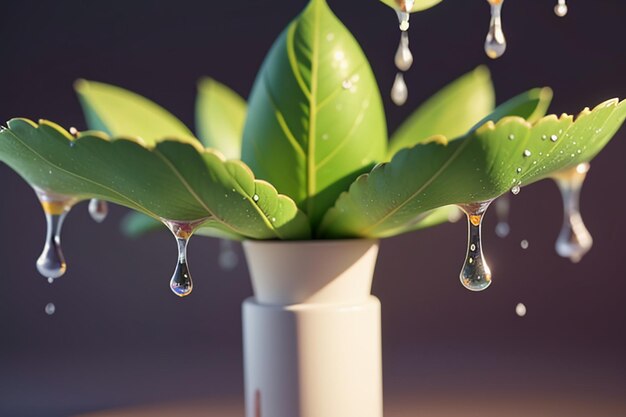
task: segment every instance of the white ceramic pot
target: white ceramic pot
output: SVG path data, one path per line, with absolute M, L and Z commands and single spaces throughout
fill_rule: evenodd
M 269 242 L 244 241 L 244 248 L 250 271 L 255 296 L 243 302 L 243 321 L 246 417 L 382 417 L 382 385 L 380 301 L 371 294 L 371 286 L 378 249 L 378 240 L 347 240 L 343 241 Z

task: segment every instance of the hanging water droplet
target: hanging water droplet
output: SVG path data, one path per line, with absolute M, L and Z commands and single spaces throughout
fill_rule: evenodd
M 498 219 L 498 222 L 496 226 L 495 232 L 498 237 L 503 238 L 509 235 L 510 231 L 510 227 L 508 221 L 510 206 L 510 201 L 509 196 L 505 194 L 498 198 L 495 203 L 496 214 Z
M 414 0 L 397 0 L 398 6 L 399 6 L 396 10 L 398 17 L 400 31 L 408 31 L 409 27 L 410 12 L 412 11 L 414 4 Z
M 411 67 L 413 63 L 413 56 L 410 50 L 409 45 L 409 39 L 408 32 L 402 32 L 400 42 L 398 48 L 396 52 L 394 61 L 397 68 L 401 71 L 408 71 Z
M 522 303 L 518 303 L 516 306 L 515 310 L 516 314 L 520 317 L 524 317 L 527 313 L 527 309 L 525 305 Z
M 529 245 L 529 242 L 525 239 L 520 242 L 520 244 L 521 248 L 525 250 L 528 249 Z
M 484 49 L 485 47 L 485 52 L 489 58 L 496 59 L 502 56 L 506 50 L 507 44 L 502 28 L 501 13 L 502 5 L 504 0 L 488 0 L 491 6 L 491 18 L 489 30 L 485 42 Z
M 78 138 L 79 134 L 79 133 L 78 129 L 74 127 L 70 127 L 69 129 L 69 133 L 75 138 Z
M 346 90 L 347 90 L 351 89 L 353 85 L 351 80 L 347 79 L 342 82 L 342 88 Z
M 228 271 L 235 269 L 239 262 L 238 256 L 236 250 L 235 252 L 234 244 L 231 240 L 223 239 L 220 242 L 220 252 L 218 258 L 218 263 L 221 269 Z
M 47 303 L 49 304 L 46 304 L 45 309 L 44 309 L 46 314 L 48 315 L 52 315 L 55 313 L 56 309 L 55 304 L 51 303 Z
M 566 3 L 566 0 L 558 0 L 558 4 L 554 7 L 554 11 L 557 16 L 559 17 L 563 17 L 567 15 L 568 11 L 568 7 Z
M 468 221 L 468 248 L 465 262 L 460 274 L 460 280 L 464 287 L 472 291 L 482 291 L 491 285 L 491 272 L 486 262 L 482 251 L 481 226 L 483 217 L 491 201 L 460 205 L 460 208 L 466 213 Z
M 53 280 L 62 276 L 66 271 L 67 267 L 61 245 L 61 233 L 63 222 L 76 200 L 70 197 L 45 191 L 35 187 L 35 191 L 45 213 L 47 229 L 46 234 L 45 244 L 42 252 L 36 263 L 37 268 L 40 274 L 47 278 Z
M 522 168 L 520 167 L 519 166 L 516 170 L 516 173 L 519 174 L 522 172 Z
M 591 248 L 594 240 L 584 224 L 579 208 L 580 192 L 590 166 L 588 163 L 582 163 L 573 168 L 560 173 L 554 178 L 558 186 L 562 196 L 564 209 L 564 221 L 558 238 L 555 246 L 557 252 L 560 256 L 568 258 L 575 263 L 579 262 L 582 258 Z
M 406 84 L 402 73 L 397 73 L 391 92 L 391 99 L 397 106 L 401 106 L 405 104 L 408 98 L 408 89 Z
M 521 189 L 520 185 L 514 185 L 516 186 L 512 187 L 511 192 L 512 194 L 517 195 L 520 193 Z
M 97 199 L 91 199 L 88 208 L 89 213 L 93 220 L 99 223 L 103 222 L 106 218 L 108 214 L 108 205 L 106 201 Z
M 47 279 L 47 280 L 49 284 L 53 284 L 55 279 L 50 277 Z
M 178 297 L 184 297 L 190 294 L 193 288 L 193 282 L 189 270 L 187 260 L 187 248 L 189 240 L 195 231 L 206 219 L 202 219 L 194 221 L 174 221 L 163 219 L 161 220 L 170 230 L 176 239 L 178 251 L 178 261 L 174 272 L 170 281 L 170 288 Z

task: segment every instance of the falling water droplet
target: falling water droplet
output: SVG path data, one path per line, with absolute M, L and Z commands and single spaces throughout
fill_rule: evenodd
M 460 280 L 464 287 L 472 291 L 482 291 L 491 285 L 491 272 L 484 258 L 482 249 L 481 230 L 482 219 L 491 201 L 460 205 L 460 208 L 466 213 L 468 221 L 468 248 L 465 262 L 460 274 Z
M 239 262 L 238 256 L 236 250 L 235 252 L 234 244 L 231 240 L 223 239 L 220 242 L 220 252 L 218 258 L 218 263 L 221 269 L 226 271 L 230 271 L 236 268 Z
M 56 309 L 56 308 L 55 304 L 51 303 L 49 303 L 47 304 L 46 305 L 44 310 L 47 315 L 52 315 L 55 313 Z
M 502 29 L 501 12 L 504 0 L 488 0 L 491 7 L 491 18 L 489 30 L 485 42 L 484 49 L 485 47 L 485 52 L 489 58 L 496 59 L 502 56 L 506 50 L 507 45 L 505 37 Z
M 588 163 L 581 163 L 575 167 L 560 173 L 554 178 L 562 195 L 564 211 L 564 221 L 558 238 L 556 244 L 556 251 L 560 256 L 568 258 L 575 263 L 579 262 L 582 258 L 591 248 L 593 244 L 593 238 L 585 226 L 581 215 L 579 206 L 580 198 L 580 192 L 590 166 Z
M 40 274 L 47 278 L 53 280 L 62 276 L 66 271 L 67 267 L 61 245 L 61 232 L 63 223 L 71 208 L 76 202 L 73 198 L 66 196 L 45 191 L 36 187 L 35 190 L 45 214 L 47 227 L 46 238 L 44 248 L 36 263 L 37 268 Z
M 495 201 L 495 205 L 496 213 L 498 220 L 495 231 L 497 236 L 501 238 L 504 238 L 509 235 L 510 231 L 510 227 L 508 221 L 509 214 L 510 208 L 510 200 L 508 195 L 503 195 Z
M 553 142 L 556 142 L 558 140 L 558 136 L 554 134 L 550 136 L 550 140 Z
M 402 32 L 400 42 L 397 50 L 395 56 L 395 64 L 398 69 L 402 71 L 408 71 L 411 67 L 413 63 L 413 56 L 410 50 L 409 45 L 409 37 L 407 32 Z
M 528 249 L 529 245 L 529 244 L 528 240 L 525 239 L 520 242 L 520 244 L 521 248 L 525 250 Z
M 99 223 L 103 222 L 106 218 L 108 214 L 108 205 L 106 201 L 97 199 L 91 199 L 88 207 L 89 213 L 93 220 Z
M 515 310 L 516 314 L 520 317 L 524 317 L 527 313 L 527 309 L 525 305 L 522 303 L 518 303 L 516 306 Z
M 53 284 L 55 279 L 50 277 L 47 279 L 47 280 L 49 284 Z
M 406 84 L 402 73 L 397 73 L 391 92 L 391 99 L 397 106 L 401 106 L 405 104 L 408 98 L 408 89 Z
M 174 272 L 170 281 L 170 288 L 178 297 L 184 297 L 190 294 L 193 288 L 193 282 L 189 271 L 187 259 L 187 248 L 189 240 L 195 231 L 206 219 L 202 219 L 194 221 L 174 221 L 162 219 L 162 221 L 170 230 L 176 239 L 178 251 L 178 261 Z
M 554 6 L 554 10 L 555 14 L 559 17 L 563 17 L 567 15 L 568 11 L 568 7 L 566 3 L 566 0 L 558 0 L 558 4 Z

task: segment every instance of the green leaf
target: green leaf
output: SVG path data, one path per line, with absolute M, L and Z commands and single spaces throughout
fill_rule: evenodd
M 173 140 L 161 141 L 153 146 L 148 146 L 139 139 L 109 139 L 106 135 L 83 134 L 76 140 L 66 131 L 51 122 L 41 121 L 39 125 L 24 119 L 12 119 L 7 128 L 0 131 L 0 159 L 17 172 L 30 184 L 51 192 L 71 196 L 79 200 L 91 198 L 106 200 L 140 211 L 155 218 L 183 221 L 195 221 L 204 219 L 210 224 L 217 222 L 221 228 L 234 234 L 253 239 L 305 239 L 310 235 L 307 217 L 297 209 L 294 202 L 286 196 L 279 195 L 269 183 L 255 179 L 249 168 L 239 161 L 225 161 L 221 155 L 211 150 L 206 150 L 200 146 Z
M 413 146 L 426 140 L 434 135 L 443 135 L 450 138 L 455 138 L 465 134 L 480 120 L 489 114 L 493 109 L 495 102 L 495 95 L 488 68 L 481 66 L 459 78 L 445 87 L 421 105 L 398 129 L 391 137 L 388 153 L 388 160 L 400 149 Z
M 440 3 L 443 0 L 415 0 L 413 8 L 411 9 L 411 13 L 422 11 L 430 8 Z M 402 5 L 405 0 L 379 0 L 389 6 L 395 9 L 401 9 Z
M 75 84 L 75 88 L 81 103 L 87 122 L 88 127 L 93 130 L 105 132 L 112 136 L 137 136 L 142 138 L 147 144 L 152 145 L 164 138 L 176 138 L 181 141 L 191 143 L 198 143 L 191 131 L 179 120 L 169 112 L 153 102 L 141 96 L 127 90 L 115 86 L 97 82 L 82 80 L 78 80 Z
M 337 204 L 325 215 L 320 234 L 324 237 L 385 237 L 407 231 L 423 213 L 441 206 L 492 200 L 517 185 L 526 185 L 547 177 L 555 172 L 591 159 L 609 142 L 626 118 L 626 102 L 613 99 L 598 105 L 593 111 L 583 110 L 575 120 L 572 116 L 564 115 L 559 118 L 553 115 L 547 116 L 532 124 L 518 117 L 505 117 L 496 124 L 490 121 L 461 139 L 449 142 L 421 144 L 398 152 L 390 163 L 380 165 L 369 174 L 363 175 L 338 200 Z
M 241 146 L 243 131 L 247 108 L 245 100 L 228 87 L 210 78 L 203 78 L 198 85 L 198 94 L 196 102 L 196 129 L 199 137 L 206 146 L 221 151 L 228 159 L 241 159 Z
M 326 211 L 357 176 L 370 170 L 374 163 L 384 159 L 386 148 L 386 125 L 380 93 L 370 66 L 356 40 L 331 11 L 325 0 L 312 0 L 302 14 L 293 21 L 274 43 L 259 73 L 250 97 L 248 116 L 244 130 L 242 158 L 258 176 L 271 182 L 282 192 L 292 197 L 303 211 L 308 214 L 314 226 Z

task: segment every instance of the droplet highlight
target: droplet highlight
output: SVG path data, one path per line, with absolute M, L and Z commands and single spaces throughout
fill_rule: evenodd
M 593 245 L 593 239 L 586 227 L 583 221 L 580 211 L 580 193 L 590 166 L 588 163 L 582 163 L 574 167 L 562 172 L 555 176 L 554 178 L 561 193 L 563 202 L 564 216 L 563 224 L 555 246 L 557 253 L 562 257 L 568 258 L 575 263 L 579 262 L 585 254 L 587 254 Z
M 108 204 L 106 201 L 97 199 L 91 199 L 89 203 L 88 210 L 90 215 L 92 219 L 98 223 L 102 223 L 106 218 L 108 214 Z
M 558 0 L 557 6 L 556 4 L 554 8 L 554 13 L 559 17 L 563 17 L 567 15 L 568 11 L 568 7 L 566 3 L 566 0 Z
M 391 99 L 397 106 L 401 106 L 405 104 L 408 98 L 408 89 L 406 84 L 402 73 L 397 73 L 391 92 Z
M 491 19 L 489 29 L 484 46 L 485 52 L 489 58 L 496 59 L 500 57 L 505 53 L 507 45 L 502 26 L 501 10 L 504 0 L 488 0 L 491 7 Z
M 528 240 L 525 239 L 520 242 L 520 247 L 525 250 L 529 248 L 529 244 Z
M 465 261 L 460 274 L 460 280 L 464 287 L 472 291 L 483 291 L 491 285 L 492 277 L 490 269 L 483 255 L 482 246 L 481 229 L 483 217 L 491 201 L 481 202 L 461 205 L 459 206 L 466 214 L 468 221 L 468 247 Z
M 50 281 L 60 277 L 67 271 L 67 266 L 61 244 L 61 233 L 63 223 L 72 206 L 75 204 L 76 200 L 67 196 L 50 192 L 38 188 L 34 188 L 45 214 L 47 228 L 45 242 L 43 250 L 36 262 L 36 266 L 40 274 Z

